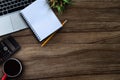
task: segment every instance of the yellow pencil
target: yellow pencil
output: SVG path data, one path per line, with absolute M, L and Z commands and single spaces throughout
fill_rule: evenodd
M 45 46 L 50 39 L 54 36 L 56 32 L 55 32 L 45 40 L 41 46 L 41 47 Z M 66 19 L 62 24 L 63 27 L 64 25 L 67 21 Z

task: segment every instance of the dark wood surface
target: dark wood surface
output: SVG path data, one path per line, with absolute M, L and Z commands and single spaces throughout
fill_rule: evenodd
M 11 35 L 15 37 L 15 38 L 20 44 L 22 48 L 20 51 L 13 56 L 14 57 L 18 58 L 23 62 L 24 68 L 23 74 L 20 80 L 120 80 L 120 0 L 73 0 L 73 4 L 65 11 L 63 15 L 57 17 L 62 21 L 65 19 L 68 19 L 68 23 L 60 30 L 57 33 L 49 42 L 45 47 L 40 47 L 41 43 L 37 42 L 37 41 L 30 30 L 29 29 L 18 32 Z M 1 72 L 0 76 L 2 76 Z

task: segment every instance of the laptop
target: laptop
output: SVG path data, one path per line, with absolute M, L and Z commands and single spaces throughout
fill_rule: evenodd
M 0 0 L 0 36 L 1 36 L 11 33 L 22 30 L 28 27 L 24 20 L 23 19 L 20 14 L 20 10 L 24 8 L 36 0 Z

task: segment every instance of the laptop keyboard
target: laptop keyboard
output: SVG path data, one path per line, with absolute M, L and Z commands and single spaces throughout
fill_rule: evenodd
M 0 16 L 3 15 L 7 14 L 8 13 L 9 13 L 20 10 L 24 8 L 30 4 L 34 1 L 36 0 L 0 0 Z

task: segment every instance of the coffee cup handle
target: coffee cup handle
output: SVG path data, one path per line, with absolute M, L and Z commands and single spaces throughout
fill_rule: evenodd
M 6 80 L 7 76 L 7 74 L 4 74 L 1 80 Z

